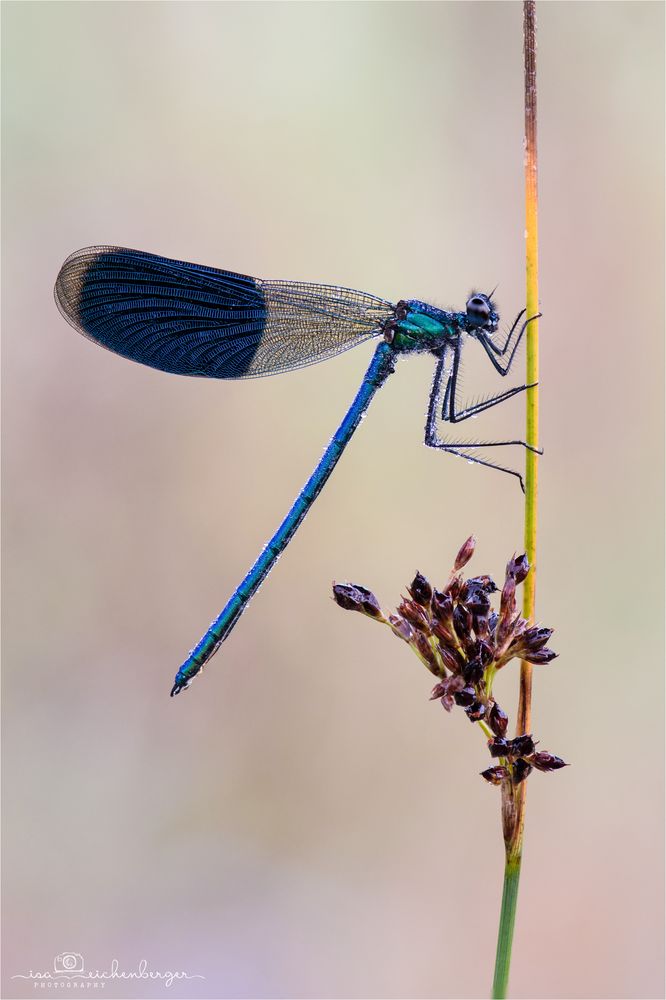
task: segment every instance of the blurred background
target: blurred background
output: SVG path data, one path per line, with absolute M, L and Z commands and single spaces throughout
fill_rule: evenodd
M 342 283 L 394 300 L 410 296 L 461 309 L 470 290 L 495 286 L 503 317 L 511 322 L 524 300 L 522 9 L 519 3 L 4 3 L 3 8 L 4 201 L 4 995 L 31 996 L 34 984 L 11 976 L 52 969 L 55 955 L 75 951 L 89 968 L 177 969 L 203 980 L 109 983 L 104 996 L 450 998 L 487 996 L 492 975 L 503 863 L 498 793 L 477 775 L 490 762 L 480 732 L 428 700 L 432 679 L 390 632 L 338 609 L 329 598 L 332 579 L 362 582 L 391 609 L 417 569 L 441 584 L 463 539 L 475 532 L 479 546 L 470 571 L 501 577 L 507 558 L 522 548 L 522 497 L 515 480 L 424 448 L 423 427 L 433 364 L 426 356 L 405 360 L 378 398 L 319 501 L 224 649 L 183 697 L 168 699 L 174 672 L 278 525 L 353 397 L 372 351 L 370 343 L 322 365 L 279 377 L 229 383 L 172 377 L 125 361 L 78 337 L 57 312 L 51 291 L 63 258 L 88 243 L 118 244 L 265 277 Z M 542 439 L 538 612 L 561 657 L 535 672 L 534 732 L 543 747 L 573 763 L 565 772 L 532 775 L 511 985 L 514 997 L 663 997 L 662 407 L 663 403 L 663 5 L 632 3 L 539 3 Z M 520 398 L 461 428 L 466 435 L 521 436 L 525 406 Z M 463 396 L 471 398 L 500 387 L 471 343 Z M 499 677 L 499 699 L 514 719 L 517 670 Z

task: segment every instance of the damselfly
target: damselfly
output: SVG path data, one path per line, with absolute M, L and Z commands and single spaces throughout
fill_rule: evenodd
M 104 246 L 81 249 L 64 262 L 55 285 L 56 302 L 67 321 L 93 342 L 131 360 L 171 373 L 210 378 L 245 378 L 274 374 L 318 362 L 375 337 L 380 339 L 356 397 L 314 471 L 281 524 L 235 592 L 177 672 L 171 696 L 188 687 L 228 635 L 296 531 L 327 480 L 376 393 L 391 374 L 400 355 L 427 352 L 437 358 L 425 429 L 425 444 L 516 476 L 522 485 L 522 477 L 517 472 L 470 453 L 470 449 L 518 445 L 531 448 L 524 440 L 451 442 L 439 438 L 437 419 L 456 424 L 531 388 L 524 383 L 463 409 L 456 409 L 456 390 L 464 337 L 476 339 L 499 375 L 507 375 L 528 322 L 521 311 L 501 344 L 495 337 L 500 320 L 490 295 L 474 292 L 461 312 L 443 310 L 417 300 L 401 300 L 396 304 L 369 294 L 337 286 L 291 281 L 270 281 L 123 248 Z

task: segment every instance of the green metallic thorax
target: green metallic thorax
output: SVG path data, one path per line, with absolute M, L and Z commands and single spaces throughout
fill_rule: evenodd
M 431 351 L 459 336 L 464 328 L 465 314 L 448 312 L 419 302 L 412 302 L 405 304 L 410 307 L 403 317 L 398 318 L 394 326 L 393 344 L 398 351 L 409 352 Z

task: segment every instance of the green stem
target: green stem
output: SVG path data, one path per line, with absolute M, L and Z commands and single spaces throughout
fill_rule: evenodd
M 510 966 L 512 945 L 520 874 L 520 856 L 516 858 L 507 858 L 505 865 L 504 880 L 498 936 L 496 959 L 492 994 L 493 1000 L 503 1000 L 507 994 Z
M 495 735 L 493 731 L 490 728 L 483 720 L 479 720 L 478 724 L 483 732 L 487 739 L 493 739 Z

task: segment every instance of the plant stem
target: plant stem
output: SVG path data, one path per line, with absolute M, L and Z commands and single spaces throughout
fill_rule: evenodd
M 534 0 L 524 0 L 525 48 L 525 147 L 526 269 L 526 307 L 528 316 L 535 316 L 539 310 L 538 275 L 538 222 L 536 69 L 536 24 Z M 538 488 L 538 454 L 528 450 L 526 454 L 524 539 L 526 554 L 531 567 L 523 588 L 523 617 L 533 620 L 535 607 Z M 528 732 L 531 722 L 532 665 L 524 661 L 521 665 L 520 697 L 517 722 L 519 734 Z M 527 384 L 538 382 L 539 374 L 538 332 L 539 320 L 535 319 L 526 330 L 527 352 Z M 539 394 L 536 386 L 526 392 L 526 441 L 534 447 L 538 447 Z
M 525 132 L 525 219 L 526 241 L 526 308 L 528 317 L 538 314 L 538 238 L 536 17 L 534 0 L 524 0 Z M 504 782 L 502 789 L 502 811 L 505 848 L 505 870 L 492 997 L 496 1000 L 503 1000 L 507 993 L 523 844 L 527 782 L 523 781 L 515 787 L 512 782 Z M 531 569 L 524 583 L 523 598 L 523 617 L 533 622 L 535 612 L 538 491 L 538 454 L 526 451 L 524 538 L 525 550 Z M 521 666 L 516 735 L 530 733 L 531 726 L 532 664 L 522 661 Z M 527 383 L 537 383 L 539 378 L 538 349 L 538 318 L 529 323 L 526 333 L 527 349 Z M 538 447 L 539 396 L 536 385 L 526 392 L 526 442 Z
M 520 871 L 520 858 L 516 861 L 507 862 L 505 867 L 498 940 L 497 955 L 493 985 L 493 998 L 505 998 L 508 984 L 512 945 Z
M 479 720 L 478 724 L 482 730 L 488 741 L 494 738 L 495 734 L 490 728 L 483 720 Z

